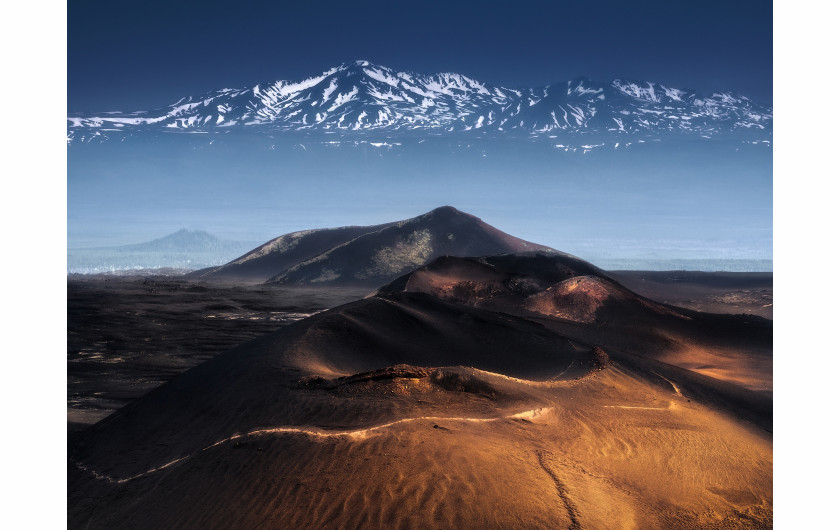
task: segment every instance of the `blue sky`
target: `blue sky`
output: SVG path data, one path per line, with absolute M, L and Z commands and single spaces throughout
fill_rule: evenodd
M 488 83 L 514 87 L 547 85 L 581 76 L 604 81 L 617 77 L 651 81 L 706 93 L 730 89 L 763 103 L 772 103 L 772 2 L 754 0 L 685 2 L 663 1 L 579 1 L 457 2 L 434 0 L 422 2 L 381 1 L 349 2 L 324 1 L 256 2 L 125 0 L 90 0 L 69 2 L 67 23 L 68 111 L 75 112 L 146 109 L 169 104 L 178 98 L 219 88 L 246 86 L 282 79 L 302 79 L 345 61 L 364 59 L 396 69 L 426 73 L 455 71 Z

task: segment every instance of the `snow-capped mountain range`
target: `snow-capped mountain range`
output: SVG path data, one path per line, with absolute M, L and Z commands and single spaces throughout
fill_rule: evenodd
M 454 72 L 425 75 L 397 71 L 365 61 L 346 63 L 303 81 L 277 81 L 248 88 L 222 89 L 199 96 L 184 97 L 168 107 L 146 111 L 104 113 L 94 116 L 68 116 L 68 144 L 148 131 L 183 132 L 230 132 L 237 130 L 277 132 L 292 131 L 356 134 L 368 132 L 438 134 L 468 131 L 472 134 L 490 134 L 562 137 L 580 135 L 663 137 L 678 135 L 711 137 L 743 133 L 755 138 L 769 139 L 772 133 L 772 109 L 735 94 L 722 92 L 704 96 L 692 91 L 666 87 L 655 83 L 616 79 L 606 84 L 582 78 L 537 88 L 516 89 L 493 86 Z

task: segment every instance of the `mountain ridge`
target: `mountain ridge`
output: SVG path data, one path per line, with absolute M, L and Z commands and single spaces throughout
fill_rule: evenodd
M 540 87 L 513 88 L 491 85 L 458 73 L 421 74 L 397 71 L 365 61 L 347 62 L 300 81 L 279 80 L 248 87 L 221 89 L 179 99 L 176 103 L 153 110 L 68 116 L 68 142 L 101 140 L 110 133 L 122 134 L 149 131 L 208 133 L 239 131 L 338 133 L 356 135 L 372 132 L 441 134 L 456 133 L 552 136 L 605 134 L 611 137 L 688 135 L 699 136 L 752 133 L 765 137 L 772 132 L 772 108 L 724 90 L 705 96 L 688 89 L 671 88 L 657 83 L 616 78 L 604 83 L 581 77 Z

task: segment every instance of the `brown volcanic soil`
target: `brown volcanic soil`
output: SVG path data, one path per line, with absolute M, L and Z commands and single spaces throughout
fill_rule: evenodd
M 174 447 L 178 432 L 154 436 L 159 457 L 123 456 L 119 465 L 112 460 L 87 458 L 69 467 L 69 527 L 114 528 L 186 527 L 193 528 L 321 527 L 614 528 L 769 528 L 772 524 L 772 448 L 769 435 L 645 379 L 617 364 L 590 378 L 546 388 L 466 369 L 454 373 L 481 379 L 497 396 L 442 388 L 427 378 L 378 380 L 358 388 L 295 388 L 291 379 L 282 398 L 306 409 L 306 418 L 278 415 L 273 423 L 266 422 Z M 204 416 L 183 426 L 181 432 L 201 431 L 213 417 Z M 158 471 L 148 471 L 179 458 L 184 459 Z M 118 446 L 137 447 L 120 439 Z
M 215 356 L 71 438 L 68 450 L 68 524 L 69 528 L 448 527 L 487 528 L 534 527 L 595 528 L 772 528 L 772 398 L 731 378 L 716 378 L 671 364 L 656 337 L 673 334 L 681 340 L 726 329 L 717 342 L 729 344 L 736 360 L 741 347 L 763 339 L 738 317 L 712 321 L 635 296 L 578 261 L 559 264 L 523 256 L 499 261 L 492 275 L 473 262 L 461 269 L 453 285 L 430 273 L 425 280 L 433 292 L 405 292 L 405 285 L 393 285 L 378 295 L 323 312 Z M 645 314 L 639 321 L 652 329 L 621 342 L 606 323 L 632 322 L 636 317 L 622 312 Z M 579 313 L 557 317 L 551 312 L 582 303 Z M 523 306 L 542 292 L 537 309 Z M 469 282 L 441 297 L 447 287 Z M 561 283 L 579 279 L 576 290 Z M 578 289 L 589 297 L 569 296 Z

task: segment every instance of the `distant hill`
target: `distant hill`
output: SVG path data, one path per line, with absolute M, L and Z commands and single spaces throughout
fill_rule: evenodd
M 128 245 L 91 248 L 68 249 L 68 273 L 94 274 L 101 273 L 116 273 L 137 270 L 193 270 L 221 264 L 253 247 L 254 243 L 250 242 L 221 240 L 205 231 L 183 229 L 166 236 L 146 242 Z
M 196 231 L 182 229 L 176 232 L 160 238 L 147 242 L 119 247 L 128 251 L 148 252 L 151 251 L 176 251 L 180 252 L 217 250 L 229 247 L 231 242 L 223 241 L 205 231 L 196 230 Z
M 194 276 L 205 278 L 234 279 L 300 285 L 317 285 L 322 284 L 380 286 L 441 256 L 478 256 L 530 251 L 540 251 L 560 254 L 556 250 L 511 236 L 485 223 L 481 219 L 445 205 L 415 218 L 380 225 L 302 231 L 281 236 L 222 266 L 195 272 Z

